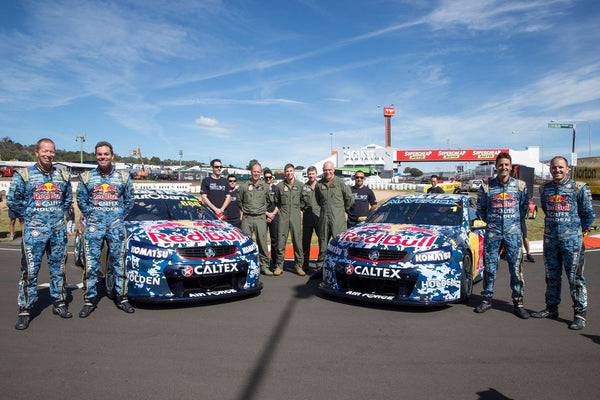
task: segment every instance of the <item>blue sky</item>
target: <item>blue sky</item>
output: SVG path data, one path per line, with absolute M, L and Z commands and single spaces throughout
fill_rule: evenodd
M 3 0 L 0 5 L 0 135 L 29 145 L 44 136 L 53 138 L 61 149 L 80 150 L 74 136 L 86 133 L 85 150 L 91 151 L 98 140 L 110 140 L 120 156 L 139 146 L 144 156 L 177 159 L 183 149 L 183 160 L 216 158 L 241 167 L 254 158 L 273 168 L 289 162 L 305 166 L 329 156 L 332 138 L 334 147 L 384 144 L 384 121 L 381 107 L 393 104 L 397 112 L 392 121 L 393 146 L 401 149 L 474 148 L 508 147 L 522 151 L 527 145 L 543 145 L 544 157 L 571 152 L 571 130 L 546 128 L 549 120 L 578 121 L 576 150 L 580 157 L 589 156 L 589 126 L 591 130 L 591 155 L 600 155 L 600 2 L 593 0 L 466 0 L 444 1 L 404 0 L 336 1 L 332 0 L 246 1 L 201 0 L 29 1 Z

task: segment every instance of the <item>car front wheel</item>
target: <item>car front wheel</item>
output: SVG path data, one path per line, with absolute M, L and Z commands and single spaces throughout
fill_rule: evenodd
M 460 302 L 467 302 L 472 294 L 473 284 L 473 280 L 472 271 L 473 267 L 472 262 L 471 255 L 467 253 L 464 255 L 462 264 L 461 275 L 460 298 Z

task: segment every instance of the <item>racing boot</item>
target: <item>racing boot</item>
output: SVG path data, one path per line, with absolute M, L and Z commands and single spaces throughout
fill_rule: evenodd
M 30 313 L 28 309 L 23 307 L 20 307 L 17 321 L 14 327 L 18 330 L 22 330 L 26 329 L 29 325 L 30 319 Z
M 535 260 L 531 254 L 527 254 L 526 257 L 526 259 L 528 262 L 535 263 Z
M 474 310 L 474 312 L 479 313 L 483 313 L 492 308 L 491 300 L 489 299 L 484 299 Z
M 273 272 L 268 268 L 261 267 L 261 273 L 264 275 L 269 276 L 273 276 Z
M 514 314 L 520 318 L 523 319 L 528 319 L 530 316 L 530 314 L 524 309 L 523 304 L 515 302 L 514 305 Z
M 66 303 L 62 301 L 55 301 L 53 304 L 52 313 L 61 317 L 67 319 L 72 317 L 72 313 L 68 311 L 68 309 Z
M 117 296 L 115 300 L 116 306 L 120 309 L 124 311 L 126 313 L 134 313 L 135 311 L 134 307 L 130 304 L 127 298 L 128 297 Z
M 574 321 L 569 325 L 569 329 L 574 330 L 579 330 L 583 329 L 586 325 L 587 322 L 586 317 L 586 311 L 582 311 L 584 312 L 576 312 L 574 317 Z
M 531 316 L 534 318 L 543 318 L 556 319 L 560 316 L 559 315 L 558 307 L 554 306 L 547 306 L 544 310 L 537 312 L 532 313 Z
M 89 316 L 94 309 L 95 311 L 96 305 L 95 299 L 91 298 L 93 299 L 86 299 L 84 303 L 84 305 L 79 313 L 79 317 L 81 318 L 85 318 Z

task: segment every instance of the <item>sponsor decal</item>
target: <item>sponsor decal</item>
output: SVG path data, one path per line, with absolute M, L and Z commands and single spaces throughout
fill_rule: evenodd
M 443 249 L 432 251 L 416 253 L 413 258 L 414 263 L 437 263 L 446 261 L 450 259 L 453 253 L 447 248 Z
M 95 200 L 117 200 L 118 196 L 117 189 L 113 186 L 106 183 L 98 186 L 93 189 L 92 194 L 92 198 Z
M 131 254 L 144 259 L 166 259 L 170 258 L 170 250 L 161 248 L 154 247 L 150 247 L 145 245 L 141 242 L 135 242 L 131 241 L 130 244 L 129 251 Z
M 255 242 L 252 243 L 246 246 L 242 247 L 241 251 L 243 255 L 251 253 L 257 251 L 258 248 Z
M 184 277 L 189 277 L 193 275 L 215 275 L 219 274 L 239 272 L 237 263 L 227 263 L 225 264 L 203 265 L 199 265 L 194 267 L 190 266 L 187 266 L 182 269 L 182 273 Z
M 429 280 L 422 282 L 421 287 L 421 289 L 437 289 L 449 287 L 453 286 L 454 287 L 458 286 L 460 283 L 458 279 L 453 278 L 449 278 L 447 279 Z
M 329 244 L 327 248 L 327 251 L 337 255 L 340 256 L 344 253 L 344 249 L 342 248 L 336 247 L 330 244 Z
M 438 237 L 431 235 L 421 237 L 405 236 L 397 234 L 390 234 L 382 233 L 370 236 L 360 235 L 352 231 L 347 231 L 339 238 L 339 242 L 374 244 L 389 245 L 393 245 L 407 247 L 432 247 Z
M 148 231 L 147 234 L 150 240 L 154 243 L 174 243 L 195 242 L 218 241 L 233 241 L 246 239 L 238 230 L 228 230 L 223 232 L 205 231 L 201 232 L 197 230 L 185 235 Z
M 195 199 L 185 195 L 167 194 L 149 193 L 135 193 L 134 196 L 135 199 L 154 199 L 177 200 L 192 200 Z
M 394 300 L 394 296 L 376 294 L 374 293 L 366 293 L 355 291 L 346 291 L 345 294 L 348 295 L 367 298 L 371 299 L 386 300 Z
M 203 297 L 217 296 L 221 295 L 237 293 L 237 290 L 233 289 L 225 289 L 227 290 L 223 290 L 208 292 L 190 293 L 189 296 L 190 297 L 194 298 Z
M 136 272 L 129 272 L 128 271 L 127 276 L 128 281 L 141 284 L 159 286 L 160 284 L 160 277 L 146 276 L 140 275 Z
M 384 278 L 397 279 L 401 279 L 400 273 L 400 269 L 394 269 L 381 267 L 377 267 L 357 266 L 349 265 L 346 269 L 346 274 L 351 275 L 356 275 L 373 277 Z
M 46 200 L 50 199 L 57 200 L 61 199 L 62 195 L 62 192 L 60 187 L 56 185 L 51 182 L 49 182 L 36 187 L 33 193 L 33 198 L 36 200 Z

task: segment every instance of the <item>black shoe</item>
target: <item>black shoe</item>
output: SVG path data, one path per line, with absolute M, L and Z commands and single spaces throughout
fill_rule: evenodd
M 94 311 L 96 307 L 95 302 L 94 300 L 86 300 L 84 304 L 84 305 L 79 313 L 79 317 L 81 318 L 85 318 L 89 316 L 90 315 L 92 311 Z
M 532 313 L 531 316 L 534 318 L 543 318 L 556 319 L 559 317 L 559 313 L 558 308 L 554 307 L 547 307 L 547 308 L 541 311 Z
M 15 323 L 15 328 L 18 330 L 23 330 L 28 328 L 30 320 L 30 314 L 28 309 L 24 308 L 20 308 L 16 324 Z
M 490 300 L 483 300 L 474 310 L 474 312 L 479 313 L 483 313 L 492 308 L 492 305 Z
M 322 268 L 320 268 L 312 274 L 309 278 L 309 280 L 312 280 L 321 279 L 323 276 Z
M 569 329 L 574 330 L 579 330 L 583 329 L 586 325 L 587 321 L 586 318 L 586 314 L 584 311 L 583 313 L 577 314 L 575 315 L 574 320 L 569 326 Z
M 524 308 L 523 305 L 519 304 L 518 304 L 514 306 L 514 314 L 520 318 L 523 319 L 527 319 L 531 316 L 530 315 Z
M 535 263 L 535 260 L 531 254 L 527 254 L 526 256 L 526 260 L 532 263 Z
M 68 311 L 67 305 L 63 302 L 61 301 L 57 301 L 59 302 L 54 302 L 52 312 L 53 314 L 58 315 L 62 318 L 63 318 L 67 319 L 72 317 L 72 313 Z
M 126 313 L 134 313 L 135 311 L 134 307 L 132 306 L 131 305 L 126 297 L 117 296 L 116 301 L 115 299 L 116 305 L 117 307 L 122 310 Z

